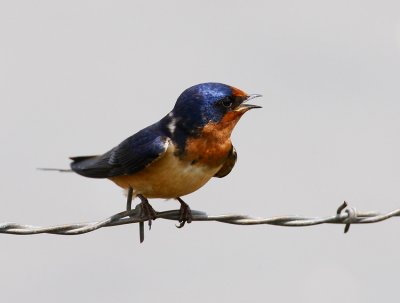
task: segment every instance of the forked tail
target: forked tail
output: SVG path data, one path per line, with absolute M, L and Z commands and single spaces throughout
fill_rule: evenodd
M 78 157 L 70 157 L 71 161 L 72 159 L 73 161 L 72 165 L 73 164 L 81 163 L 82 162 L 89 159 L 95 158 L 97 156 L 80 156 Z M 37 168 L 38 170 L 47 171 L 53 171 L 65 173 L 66 172 L 74 172 L 74 170 L 73 169 L 69 169 L 51 168 Z
M 74 172 L 70 169 L 66 169 L 50 168 L 37 168 L 38 170 L 47 171 L 51 171 L 64 172 L 62 173 L 67 172 Z

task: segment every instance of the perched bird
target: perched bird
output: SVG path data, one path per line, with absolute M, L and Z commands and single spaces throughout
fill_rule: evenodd
M 231 133 L 237 123 L 244 113 L 251 109 L 261 107 L 244 102 L 262 95 L 249 95 L 238 89 L 221 83 L 203 83 L 188 88 L 179 96 L 172 111 L 159 121 L 141 130 L 104 154 L 93 156 L 72 157 L 71 170 L 83 176 L 93 178 L 108 178 L 122 188 L 128 190 L 128 196 L 138 196 L 142 201 L 141 205 L 148 218 L 155 219 L 155 212 L 148 202 L 147 198 L 154 198 L 177 199 L 181 204 L 180 213 L 180 227 L 191 222 L 191 212 L 189 206 L 180 198 L 199 189 L 213 177 L 224 177 L 229 174 L 235 164 L 237 157 L 236 151 L 231 142 Z

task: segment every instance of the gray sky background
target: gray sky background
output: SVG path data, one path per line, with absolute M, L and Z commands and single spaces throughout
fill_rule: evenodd
M 265 98 L 257 100 L 265 108 L 246 114 L 232 136 L 240 158 L 234 170 L 227 178 L 212 181 L 197 192 L 185 198 L 192 208 L 215 214 L 236 213 L 263 216 L 298 214 L 314 216 L 331 215 L 344 199 L 359 209 L 386 211 L 400 207 L 400 118 L 400 5 L 398 1 L 97 1 L 0 1 L 0 156 L 2 163 L 0 174 L 0 222 L 11 221 L 29 224 L 46 225 L 97 220 L 123 210 L 126 201 L 120 189 L 107 180 L 91 180 L 76 175 L 39 172 L 36 167 L 69 167 L 68 156 L 105 152 L 123 139 L 165 115 L 185 88 L 200 82 L 215 81 L 234 85 L 250 93 L 261 93 Z M 80 236 L 26 236 L 0 235 L 0 302 L 180 302 L 237 302 L 260 300 L 293 302 L 394 302 L 398 300 L 399 246 L 400 221 L 393 219 L 376 225 L 352 226 L 349 234 L 343 236 L 343 226 L 336 225 L 299 228 L 264 226 L 241 227 L 215 223 L 193 223 L 178 231 L 173 222 L 156 221 L 142 246 L 138 242 L 138 227 L 131 225 L 106 229 Z M 155 209 L 178 208 L 177 202 L 157 200 L 152 203 Z

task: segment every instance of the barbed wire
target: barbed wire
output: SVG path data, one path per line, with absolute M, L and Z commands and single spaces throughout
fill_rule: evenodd
M 240 225 L 254 225 L 265 224 L 292 227 L 300 227 L 317 225 L 322 224 L 345 224 L 344 232 L 347 233 L 351 224 L 364 224 L 380 222 L 396 216 L 400 216 L 400 208 L 383 214 L 375 211 L 361 212 L 343 202 L 337 210 L 335 215 L 324 217 L 282 216 L 266 218 L 251 217 L 244 215 L 227 214 L 221 215 L 209 215 L 203 211 L 192 210 L 192 221 L 214 221 L 224 223 Z M 66 235 L 76 235 L 91 232 L 101 228 L 127 224 L 141 223 L 141 242 L 143 239 L 143 222 L 148 221 L 147 217 L 142 210 L 141 205 L 139 204 L 133 209 L 129 209 L 97 222 L 91 222 L 71 224 L 59 225 L 47 227 L 43 227 L 14 223 L 0 223 L 0 233 L 20 235 L 28 235 L 45 233 L 49 234 Z M 170 210 L 156 213 L 156 219 L 179 220 L 181 215 L 179 210 Z

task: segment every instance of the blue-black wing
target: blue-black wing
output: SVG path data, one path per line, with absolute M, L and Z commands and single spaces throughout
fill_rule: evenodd
M 72 157 L 71 169 L 75 172 L 86 177 L 97 178 L 107 178 L 116 176 L 133 174 L 141 170 L 163 155 L 167 149 L 169 141 L 167 137 L 161 135 L 151 127 L 149 127 L 126 139 L 116 147 L 102 155 L 96 156 Z
M 220 170 L 213 176 L 215 177 L 222 178 L 228 175 L 232 170 L 237 160 L 237 154 L 235 149 L 232 145 L 232 148 L 228 156 Z

